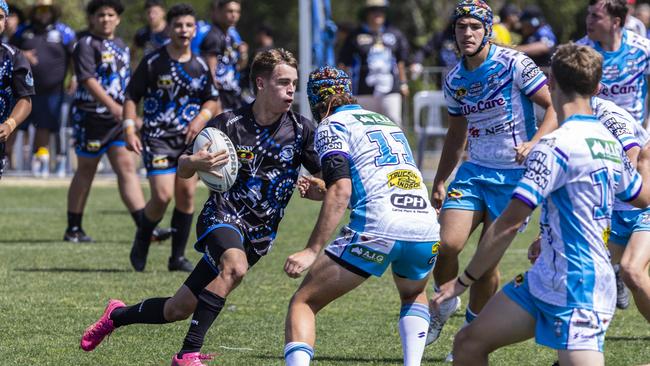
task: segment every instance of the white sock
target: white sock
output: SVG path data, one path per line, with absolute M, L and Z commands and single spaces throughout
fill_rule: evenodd
M 309 366 L 314 354 L 313 348 L 306 343 L 302 342 L 291 342 L 286 344 L 284 349 L 285 365 L 288 366 Z
M 430 319 L 429 309 L 427 305 L 418 303 L 411 303 L 403 306 L 400 313 L 399 327 L 399 331 L 402 343 L 404 358 L 404 366 L 420 366 L 425 347 L 426 337 L 429 325 Z

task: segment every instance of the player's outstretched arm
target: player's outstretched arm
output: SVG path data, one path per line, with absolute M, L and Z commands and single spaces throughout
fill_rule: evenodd
M 467 137 L 467 120 L 463 117 L 449 115 L 449 128 L 446 136 L 436 174 L 433 185 L 431 203 L 435 209 L 440 209 L 445 196 L 445 183 L 453 171 L 460 159 L 464 150 L 465 144 Z
M 228 163 L 229 159 L 227 150 L 223 150 L 211 153 L 208 151 L 210 144 L 208 141 L 198 152 L 191 154 L 183 153 L 179 158 L 177 171 L 177 175 L 181 178 L 187 179 L 192 177 L 197 171 L 202 171 L 209 172 L 212 170 L 217 170 Z M 211 172 L 220 177 L 221 177 L 219 173 Z
M 516 198 L 511 200 L 504 212 L 495 221 L 488 229 L 478 245 L 477 250 L 464 272 L 457 278 L 448 282 L 440 287 L 440 291 L 432 299 L 434 306 L 438 306 L 445 300 L 461 294 L 474 282 L 483 276 L 487 270 L 496 266 L 516 235 L 518 230 L 532 212 L 532 209 L 525 203 Z
M 522 164 L 534 146 L 542 137 L 558 128 L 557 115 L 552 105 L 551 98 L 548 86 L 545 85 L 529 98 L 534 103 L 545 109 L 544 117 L 536 133 L 530 141 L 522 143 L 515 147 L 516 155 L 516 161 L 521 164 Z
M 642 186 L 640 192 L 634 200 L 628 201 L 633 205 L 639 208 L 645 208 L 650 206 L 650 141 L 641 149 L 636 169 L 642 178 Z
M 0 142 L 5 142 L 9 136 L 27 117 L 31 112 L 32 106 L 30 97 L 23 97 L 18 99 L 10 115 L 4 123 L 0 124 Z
M 325 194 L 325 198 L 321 208 L 317 222 L 313 230 L 305 249 L 290 256 L 286 260 L 284 269 L 288 276 L 294 278 L 298 277 L 313 264 L 317 256 L 336 229 L 347 208 L 352 191 L 351 179 L 347 178 L 340 178 L 330 185 Z

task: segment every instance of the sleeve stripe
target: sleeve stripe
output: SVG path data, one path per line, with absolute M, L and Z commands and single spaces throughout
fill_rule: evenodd
M 639 144 L 635 141 L 630 144 L 624 146 L 624 151 L 627 151 L 635 147 L 637 147 L 641 148 L 641 145 Z
M 346 159 L 351 160 L 351 158 L 349 154 L 345 152 L 341 151 L 328 151 L 322 156 L 320 158 L 321 161 L 330 156 L 335 155 L 341 155 L 345 157 Z
M 554 151 L 558 153 L 563 158 L 568 162 L 569 158 L 567 154 L 562 151 L 562 150 L 557 147 L 554 147 Z
M 533 84 L 530 86 L 535 85 L 532 90 L 532 91 L 525 93 L 526 96 L 529 97 L 533 95 L 540 89 L 545 85 L 546 85 L 548 81 L 544 75 L 543 74 L 539 76 L 536 79 L 542 78 L 542 81 L 537 84 Z
M 643 182 L 640 182 L 640 178 L 636 178 L 634 182 L 633 181 L 633 186 L 635 186 L 636 186 L 638 182 L 638 187 L 635 193 L 631 195 L 626 195 L 624 194 L 629 192 L 627 190 L 621 195 L 616 196 L 624 202 L 630 202 L 636 199 L 639 195 L 641 191 L 643 186 Z M 634 189 L 634 187 L 630 188 Z
M 544 200 L 544 197 L 538 192 L 527 184 L 520 181 L 515 190 L 515 193 L 517 189 L 521 189 L 530 194 L 540 203 Z
M 534 203 L 524 196 L 518 193 L 514 193 L 512 196 L 512 199 L 517 199 L 521 201 L 533 210 L 538 206 L 534 204 Z

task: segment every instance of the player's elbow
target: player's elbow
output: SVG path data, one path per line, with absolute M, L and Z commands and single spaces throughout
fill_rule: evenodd
M 327 190 L 327 196 L 331 197 L 331 199 L 345 206 L 347 206 L 352 193 L 352 189 L 351 180 L 348 178 L 342 178 L 335 181 Z

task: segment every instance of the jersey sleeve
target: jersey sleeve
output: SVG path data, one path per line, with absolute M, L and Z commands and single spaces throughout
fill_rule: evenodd
M 514 199 L 518 199 L 528 205 L 531 209 L 535 209 L 539 204 L 555 190 L 560 187 L 565 183 L 569 158 L 564 149 L 555 146 L 555 138 L 543 138 L 535 146 L 528 156 L 524 174 L 514 190 L 512 197 Z
M 75 67 L 75 74 L 80 82 L 96 77 L 96 71 L 97 65 L 94 57 L 94 53 L 89 38 L 86 38 L 78 42 L 73 54 L 73 58 Z
M 210 31 L 203 40 L 200 45 L 200 49 L 201 55 L 215 56 L 219 56 L 222 51 L 223 45 L 219 37 L 214 31 Z
M 12 86 L 14 94 L 17 98 L 20 98 L 33 95 L 35 94 L 34 84 L 34 80 L 29 62 L 27 60 L 20 50 L 16 50 L 13 59 L 14 70 L 13 71 L 13 84 Z
M 447 105 L 448 114 L 452 116 L 462 116 L 461 105 L 455 97 L 456 92 L 452 89 L 447 80 L 446 81 L 443 90 L 445 101 Z
M 58 28 L 62 35 L 62 43 L 68 55 L 72 55 L 73 54 L 76 42 L 76 35 L 73 29 L 66 25 L 58 22 Z
M 348 139 L 350 134 L 348 129 L 344 124 L 334 121 L 330 121 L 320 125 L 316 131 L 315 142 L 315 149 L 321 162 L 326 157 L 335 154 L 341 154 L 349 158 L 350 156 L 350 148 Z
M 200 62 L 203 74 L 207 79 L 206 84 L 205 82 L 201 91 L 201 98 L 203 104 L 207 101 L 219 101 L 219 93 L 215 85 L 216 84 L 214 78 L 207 65 L 202 61 Z
M 514 81 L 516 86 L 528 97 L 533 95 L 542 87 L 547 83 L 547 79 L 545 75 L 532 59 L 520 52 L 516 57 L 514 65 Z
M 638 123 L 634 119 L 628 112 L 617 106 L 613 103 L 599 100 L 598 98 L 595 98 L 594 107 L 595 112 L 598 118 L 609 131 L 620 143 L 623 147 L 624 151 L 627 151 L 634 147 L 641 147 L 641 143 L 635 135 L 634 130 L 634 124 Z
M 315 174 L 321 172 L 321 166 L 319 156 L 315 148 L 315 127 L 313 122 L 304 118 L 302 121 L 304 128 L 304 138 L 303 142 L 302 155 L 302 164 L 311 174 Z
M 616 197 L 622 201 L 625 202 L 633 201 L 640 194 L 643 183 L 642 178 L 639 173 L 635 170 L 630 161 L 624 153 L 622 153 L 621 158 L 623 163 L 623 167 L 618 184 L 616 188 Z
M 125 92 L 125 100 L 131 100 L 138 103 L 145 94 L 149 83 L 148 80 L 149 67 L 148 63 L 148 59 L 146 56 L 139 64 L 134 73 L 131 77 L 128 85 Z

